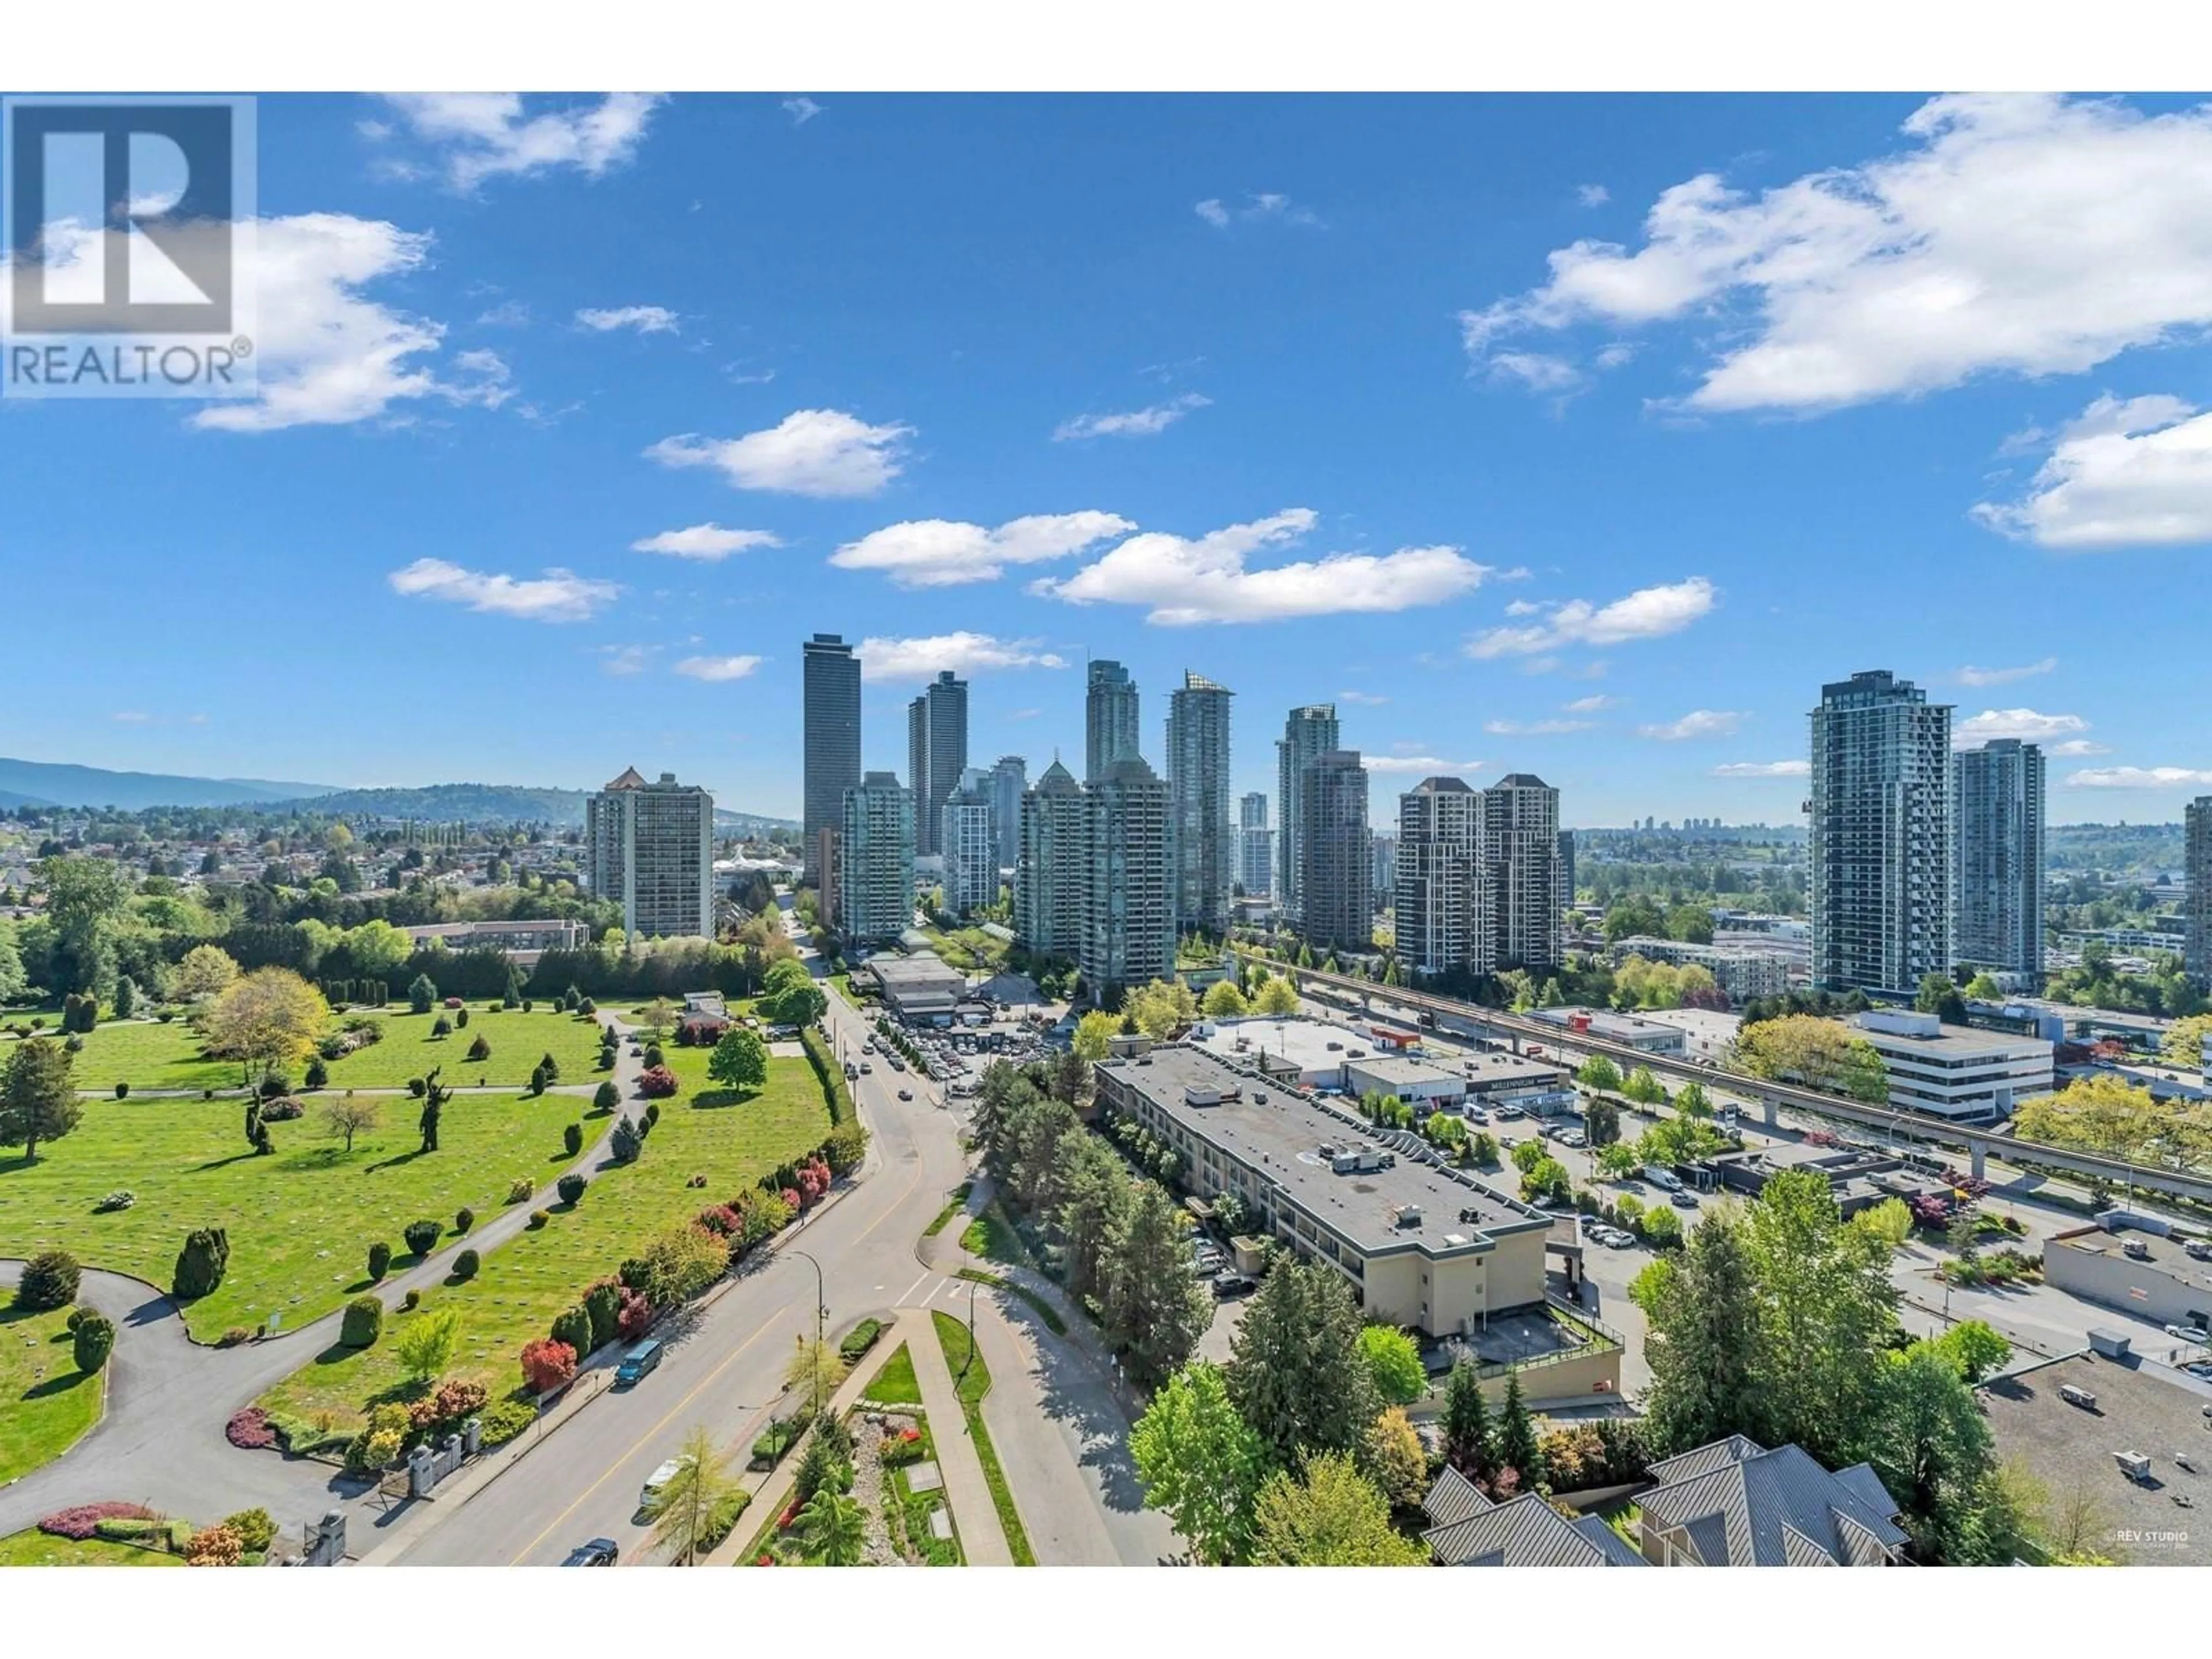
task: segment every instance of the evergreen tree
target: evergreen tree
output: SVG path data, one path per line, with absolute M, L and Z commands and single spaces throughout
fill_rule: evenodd
M 1152 1386 L 1173 1372 L 1192 1355 L 1212 1319 L 1212 1302 L 1206 1291 L 1191 1278 L 1181 1212 L 1164 1187 L 1146 1182 L 1135 1199 L 1124 1234 L 1112 1252 L 1104 1296 L 1105 1324 L 1110 1342 L 1139 1386 Z
M 62 1045 L 43 1036 L 35 1036 L 20 1041 L 8 1055 L 3 1073 L 0 1071 L 0 1146 L 24 1146 L 24 1163 L 34 1162 L 40 1141 L 60 1139 L 76 1127 L 82 1112 L 71 1076 L 72 1057 Z
M 1125 1234 L 1135 1201 L 1127 1169 L 1108 1146 L 1091 1134 L 1066 1135 L 1058 1145 L 1053 1184 L 1059 1195 L 1052 1220 L 1065 1245 L 1066 1285 L 1070 1294 L 1079 1300 L 1097 1297 L 1103 1287 L 1111 1254 Z
M 1471 1480 L 1484 1483 L 1496 1473 L 1497 1462 L 1488 1407 L 1474 1364 L 1463 1357 L 1455 1362 L 1448 1379 L 1442 1419 L 1444 1454 L 1449 1464 Z
M 1497 1430 L 1497 1455 L 1499 1465 L 1516 1471 L 1522 1489 L 1532 1489 L 1544 1480 L 1546 1472 L 1534 1425 L 1525 1402 L 1517 1371 L 1509 1371 Z
M 409 986 L 408 995 L 410 1012 L 417 1015 L 428 1013 L 438 999 L 438 988 L 426 974 L 418 974 Z
M 1717 1212 L 1698 1224 L 1680 1255 L 1658 1259 L 1638 1277 L 1631 1293 L 1649 1322 L 1646 1351 L 1653 1381 L 1644 1401 L 1648 1432 L 1661 1455 L 1673 1455 L 1735 1433 L 1750 1433 L 1762 1426 L 1755 1382 L 1760 1329 L 1759 1301 L 1741 1221 Z
M 1331 1269 L 1318 1264 L 1285 1261 L 1273 1267 L 1249 1305 L 1232 1346 L 1227 1376 L 1231 1395 L 1242 1416 L 1258 1435 L 1272 1468 L 1293 1468 L 1302 1451 L 1353 1452 L 1379 1410 L 1370 1366 L 1360 1340 L 1361 1320 L 1346 1286 Z

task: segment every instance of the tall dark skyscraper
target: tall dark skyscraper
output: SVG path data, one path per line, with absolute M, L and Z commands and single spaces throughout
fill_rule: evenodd
M 1176 868 L 1175 884 L 1178 927 L 1225 937 L 1235 875 L 1230 793 L 1231 693 L 1228 688 L 1188 671 L 1182 687 L 1171 693 L 1166 736 L 1168 777 L 1175 822 Z
M 1125 667 L 1116 660 L 1099 659 L 1089 662 L 1086 701 L 1086 781 L 1097 780 L 1114 762 L 1140 757 L 1139 690 Z
M 1321 755 L 1338 749 L 1340 739 L 1339 720 L 1334 705 L 1312 705 L 1291 709 L 1287 716 L 1284 738 L 1279 741 L 1279 784 L 1277 797 L 1279 819 L 1276 841 L 1276 852 L 1280 876 L 1276 896 L 1286 916 L 1295 922 L 1300 913 L 1303 854 L 1300 845 L 1304 810 L 1304 771 Z
M 2007 738 L 1953 756 L 1956 849 L 1954 955 L 1956 963 L 2019 973 L 2039 984 L 2043 972 L 2045 879 L 2045 759 L 2039 745 Z
M 804 645 L 803 788 L 803 881 L 818 886 L 825 876 L 820 869 L 820 832 L 842 828 L 844 790 L 858 785 L 861 778 L 860 715 L 860 665 L 852 647 L 834 634 L 816 634 Z
M 967 766 L 968 723 L 968 684 L 945 670 L 908 707 L 909 776 L 915 797 L 917 854 L 933 854 L 942 851 L 941 816 L 945 803 L 959 787 L 961 776 Z
M 1300 767 L 1299 852 L 1300 936 L 1318 951 L 1342 950 L 1364 953 L 1372 950 L 1373 910 L 1371 882 L 1373 852 L 1367 811 L 1368 776 L 1358 752 L 1333 749 L 1316 755 Z

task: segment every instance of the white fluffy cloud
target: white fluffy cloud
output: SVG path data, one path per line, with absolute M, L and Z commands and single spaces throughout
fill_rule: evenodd
M 1431 756 L 1394 754 L 1387 756 L 1368 756 L 1362 758 L 1368 772 L 1390 775 L 1448 775 L 1480 771 L 1488 763 L 1481 760 L 1451 760 Z
M 663 532 L 632 543 L 630 550 L 704 562 L 718 561 L 734 554 L 756 549 L 781 547 L 781 538 L 769 532 L 726 528 L 711 521 L 677 530 Z
M 2039 744 L 2087 732 L 2090 724 L 2080 716 L 2069 714 L 2047 714 L 2027 708 L 2007 709 L 1990 709 L 1954 725 L 1954 747 L 1970 747 L 1991 739 L 2014 738 Z
M 1507 609 L 1511 616 L 1543 615 L 1540 622 L 1488 630 L 1468 641 L 1464 653 L 1481 660 L 1508 655 L 1535 655 L 1570 645 L 1604 646 L 1674 634 L 1708 615 L 1717 601 L 1717 589 L 1701 575 L 1680 582 L 1643 588 L 1601 606 L 1583 599 L 1545 605 L 1518 600 Z
M 1638 736 L 1662 741 L 1678 741 L 1734 734 L 1740 729 L 1746 716 L 1739 711 L 1698 709 L 1670 722 L 1642 725 L 1638 727 Z
M 2125 767 L 2081 769 L 2069 774 L 2064 781 L 2069 787 L 2099 788 L 2151 789 L 2212 787 L 2212 769 L 2166 766 L 2151 768 Z
M 262 432 L 301 425 L 343 424 L 392 416 L 394 405 L 417 400 L 495 408 L 513 394 L 507 365 L 489 350 L 459 354 L 445 374 L 434 360 L 447 331 L 442 325 L 369 299 L 362 291 L 380 280 L 409 276 L 426 264 L 432 238 L 386 223 L 331 213 L 258 221 L 247 255 L 258 313 L 255 325 L 259 395 L 252 400 L 212 403 L 191 416 L 191 424 L 206 429 Z
M 822 106 L 810 97 L 802 94 L 781 100 L 781 108 L 791 117 L 794 126 L 801 126 L 822 112 Z
M 1390 701 L 1388 696 L 1358 690 L 1343 690 L 1337 694 L 1336 701 L 1358 706 L 1380 706 L 1388 704 Z
M 1195 203 L 1194 210 L 1203 221 L 1217 228 L 1226 229 L 1237 223 L 1279 223 L 1306 228 L 1321 228 L 1322 222 L 1311 210 L 1292 203 L 1287 196 L 1275 192 L 1249 193 L 1241 204 L 1226 204 L 1220 198 L 1210 198 Z
M 1971 510 L 1976 520 L 2001 533 L 2053 549 L 2094 550 L 2212 543 L 2212 413 L 2202 413 L 2176 397 L 2150 395 L 2124 401 L 2102 396 L 2060 433 L 2021 499 L 2013 502 L 1980 502 Z
M 1042 649 L 1036 640 L 1002 640 L 984 633 L 961 631 L 940 635 L 904 638 L 868 637 L 858 647 L 863 679 L 871 682 L 919 681 L 931 678 L 947 669 L 959 674 L 988 671 L 1037 667 L 1061 670 L 1068 665 L 1066 658 Z
M 878 493 L 902 471 L 904 442 L 913 429 L 899 422 L 872 426 L 847 412 L 827 410 L 796 410 L 775 427 L 733 439 L 708 439 L 689 433 L 663 440 L 646 450 L 647 456 L 671 467 L 709 466 L 720 470 L 734 487 L 824 498 L 863 496 Z
M 675 664 L 672 672 L 680 676 L 710 683 L 731 682 L 750 677 L 764 659 L 757 655 L 706 655 L 684 658 Z
M 2015 666 L 1992 668 L 1966 666 L 1956 671 L 1954 678 L 1960 684 L 1978 688 L 2012 683 L 2022 679 L 2046 675 L 2055 671 L 2059 661 L 2055 656 L 2044 658 L 2034 663 Z
M 550 623 L 586 621 L 621 593 L 617 584 L 580 577 L 563 568 L 549 568 L 538 579 L 470 570 L 444 560 L 423 556 L 388 575 L 390 586 L 402 596 L 424 598 L 462 605 L 471 610 Z
M 1063 514 L 1025 516 L 992 529 L 980 525 L 939 520 L 909 521 L 886 526 L 836 550 L 829 562 L 843 568 L 883 571 L 900 586 L 912 587 L 952 586 L 994 580 L 1009 566 L 1054 560 L 1077 554 L 1104 539 L 1135 530 L 1134 523 L 1107 512 L 1088 510 Z
M 1540 736 L 1565 734 L 1591 729 L 1595 723 L 1588 720 L 1568 719 L 1547 719 L 1526 722 L 1504 720 L 1492 720 L 1485 723 L 1484 729 L 1486 733 L 1503 736 Z
M 1139 437 L 1157 435 L 1191 411 L 1209 406 L 1212 399 L 1194 392 L 1161 404 L 1131 411 L 1082 415 L 1061 423 L 1052 434 L 1054 441 L 1079 441 L 1101 437 Z
M 521 95 L 511 93 L 393 94 L 388 98 L 416 137 L 437 151 L 449 184 L 466 191 L 495 176 L 522 176 L 556 167 L 572 167 L 597 178 L 631 160 L 662 97 L 653 94 L 614 93 L 597 101 L 527 115 Z
M 1598 694 L 1574 700 L 1562 706 L 1565 712 L 1571 714 L 1587 714 L 1602 712 L 1618 706 L 1621 699 L 1608 695 Z
M 1711 775 L 1720 778 L 1776 778 L 1805 776 L 1809 775 L 1809 762 L 1802 759 L 1785 759 L 1765 763 L 1744 762 L 1723 763 L 1711 769 Z
M 1259 570 L 1247 568 L 1248 555 L 1299 541 L 1318 520 L 1311 509 L 1292 508 L 1264 520 L 1226 527 L 1194 539 L 1158 532 L 1139 533 L 1065 580 L 1039 580 L 1029 592 L 1077 604 L 1105 603 L 1148 606 L 1147 622 L 1167 626 L 1269 621 L 1352 612 L 1393 612 L 1447 601 L 1472 591 L 1495 572 L 1448 546 L 1402 549 L 1389 555 L 1337 554 Z
M 1818 410 L 1942 389 L 1992 371 L 2027 375 L 2083 372 L 2131 347 L 2154 344 L 2212 323 L 2212 106 L 2148 117 L 2120 102 L 2028 94 L 1938 96 L 1913 112 L 1897 152 L 1857 166 L 1821 169 L 1753 197 L 1707 173 L 1663 191 L 1646 216 L 1640 248 L 1586 239 L 1551 254 L 1549 283 L 1461 318 L 1465 346 L 1480 363 L 1515 335 L 1590 323 L 1611 328 L 1691 319 L 1704 337 L 1728 341 L 1686 403 L 1702 410 Z
M 627 329 L 643 334 L 680 331 L 678 314 L 667 308 L 653 305 L 635 305 L 612 308 L 581 308 L 574 313 L 577 325 L 593 332 L 609 332 Z

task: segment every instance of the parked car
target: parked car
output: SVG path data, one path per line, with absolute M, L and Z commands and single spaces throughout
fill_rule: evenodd
M 619 1547 L 615 1540 L 602 1537 L 593 1539 L 573 1549 L 562 1565 L 568 1566 L 611 1566 L 617 1565 L 619 1558 Z
M 1465 1109 L 1463 1115 L 1467 1121 L 1479 1125 L 1486 1125 L 1490 1121 L 1490 1114 L 1481 1107 L 1469 1106 Z
M 1499 1121 L 1516 1121 L 1525 1115 L 1522 1109 L 1510 1103 L 1496 1108 L 1495 1115 Z
M 666 1486 L 681 1474 L 687 1464 L 687 1459 L 679 1456 L 665 1461 L 647 1478 L 641 1490 L 639 1510 L 650 1511 L 655 1505 Z
M 1249 1293 L 1255 1287 L 1253 1279 L 1231 1271 L 1217 1273 L 1211 1281 L 1212 1292 L 1217 1299 L 1225 1300 Z
M 902 1088 L 897 1092 L 897 1098 L 902 1102 L 911 1102 L 914 1097 L 911 1091 Z
M 658 1366 L 664 1354 L 664 1344 L 657 1339 L 648 1338 L 635 1345 L 624 1355 L 617 1370 L 615 1382 L 617 1387 L 632 1387 Z
M 1695 1194 L 1685 1189 L 1678 1188 L 1670 1194 L 1670 1202 L 1676 1207 L 1685 1209 L 1694 1209 L 1699 1207 L 1699 1201 Z
M 2177 1323 L 2169 1323 L 2163 1327 L 2166 1334 L 2185 1340 L 2205 1344 L 2210 1335 L 2204 1328 L 2191 1325 Z
M 872 1074 L 872 1063 L 863 1060 L 859 1068 L 861 1074 Z

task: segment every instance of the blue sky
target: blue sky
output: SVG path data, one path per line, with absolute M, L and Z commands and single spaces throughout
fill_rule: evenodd
M 1376 820 L 1423 772 L 1534 770 L 1561 787 L 1570 823 L 1701 814 L 1792 821 L 1808 708 L 1822 680 L 1883 665 L 1926 684 L 1976 731 L 2051 744 L 2053 820 L 2170 818 L 2212 782 L 2200 574 L 2212 534 L 2212 416 L 2198 415 L 2212 314 L 2212 115 L 2176 100 L 1925 100 L 1915 97 L 960 98 L 957 97 L 264 98 L 259 110 L 260 403 L 0 403 L 0 493 L 13 629 L 0 668 L 12 755 L 95 765 L 369 784 L 474 780 L 592 787 L 629 763 L 707 782 L 732 808 L 798 811 L 800 640 L 818 629 L 870 641 L 866 760 L 904 772 L 903 702 L 940 665 L 969 674 L 973 757 L 1079 755 L 1085 653 L 1123 659 L 1143 686 L 1148 754 L 1184 668 L 1233 687 L 1239 787 L 1273 791 L 1273 741 L 1291 704 L 1337 700 L 1346 740 L 1376 763 Z

